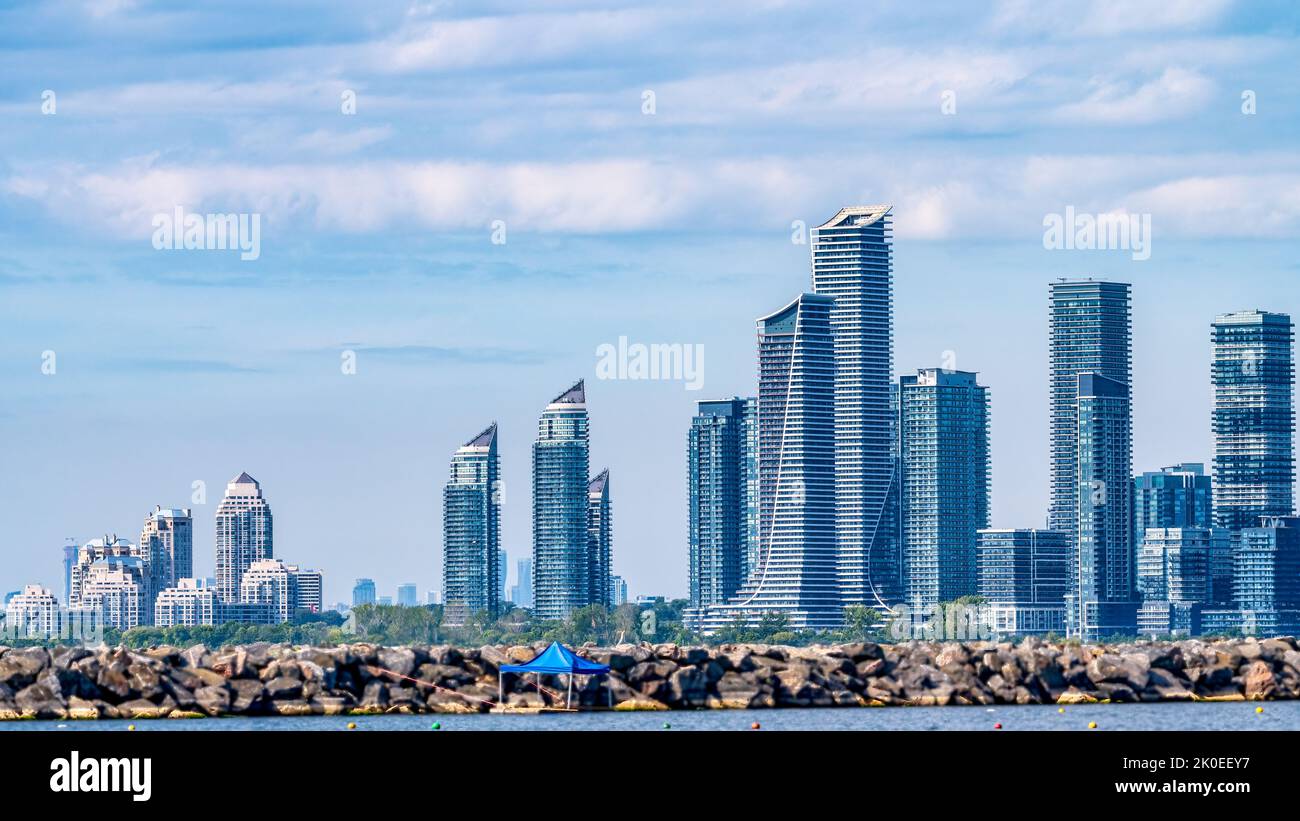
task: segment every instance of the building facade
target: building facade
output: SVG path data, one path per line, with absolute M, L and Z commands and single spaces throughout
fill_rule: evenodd
M 612 581 L 612 511 L 609 470 L 605 469 L 588 482 L 588 512 L 587 525 L 588 537 L 590 602 L 609 608 L 613 604 Z
M 929 368 L 899 379 L 899 438 L 903 551 L 908 605 L 917 616 L 927 615 L 933 605 L 977 594 L 977 531 L 988 526 L 990 489 L 989 408 L 987 389 L 979 385 L 975 373 Z
M 592 560 L 588 527 L 589 505 L 589 425 L 584 382 L 580 380 L 547 405 L 539 420 L 538 435 L 533 447 L 533 593 L 535 614 L 541 619 L 564 619 L 573 611 L 591 604 Z
M 884 607 L 898 599 L 902 588 L 897 509 L 899 488 L 893 449 L 896 436 L 889 401 L 893 379 L 892 244 L 891 205 L 846 207 L 812 232 L 812 291 L 833 299 L 829 321 L 834 341 L 835 385 L 834 435 L 836 442 L 834 465 L 839 586 L 844 604 Z
M 1213 496 L 1211 479 L 1201 463 L 1183 463 L 1140 474 L 1134 478 L 1134 492 L 1135 544 L 1141 544 L 1146 530 L 1150 528 L 1210 528 L 1213 524 Z
M 182 578 L 177 580 L 177 584 L 159 592 L 154 605 L 154 625 L 160 627 L 215 625 L 225 622 L 221 601 L 216 592 L 214 579 L 202 578 Z
M 1077 376 L 1077 467 L 1076 564 L 1067 609 L 1067 633 L 1091 642 L 1105 637 L 1134 635 L 1136 628 L 1136 567 L 1132 525 L 1131 412 L 1129 385 L 1101 374 L 1083 373 Z
M 757 564 L 731 602 L 706 609 L 703 628 L 711 630 L 737 620 L 755 621 L 770 613 L 783 614 L 794 629 L 833 627 L 843 623 L 836 527 L 835 350 L 830 323 L 832 297 L 805 293 L 783 308 L 758 320 L 759 388 L 758 404 L 759 520 Z
M 271 510 L 257 481 L 246 473 L 241 473 L 227 485 L 225 495 L 216 512 L 216 582 L 218 594 L 224 602 L 239 602 L 243 572 L 254 562 L 273 558 L 273 523 Z
M 371 579 L 367 578 L 358 578 L 354 584 L 352 606 L 373 605 L 377 603 L 377 591 L 375 582 Z
M 500 547 L 499 458 L 497 448 L 497 427 L 495 422 L 457 450 L 451 460 L 449 481 L 444 490 L 443 600 L 452 618 L 449 624 L 463 623 L 464 619 L 483 611 L 494 614 L 500 611 Z
M 1294 478 L 1293 323 L 1288 315 L 1254 310 L 1218 315 L 1212 327 L 1213 358 L 1211 371 L 1214 393 L 1212 424 L 1214 439 L 1214 511 L 1217 525 L 1235 530 L 1256 526 L 1260 516 L 1288 516 L 1293 512 Z
M 517 582 L 511 589 L 510 601 L 517 607 L 530 609 L 533 605 L 532 590 L 532 558 L 523 558 L 516 561 L 516 568 Z
M 688 436 L 688 517 L 689 597 L 692 619 L 703 607 L 725 603 L 733 597 L 746 577 L 752 549 L 757 540 L 757 454 L 751 445 L 755 444 L 757 400 L 736 398 L 699 401 Z
M 147 606 L 152 613 L 152 601 L 161 590 L 176 586 L 179 579 L 193 576 L 192 518 L 190 509 L 166 509 L 156 506 L 155 510 L 146 517 L 139 544 L 139 551 L 149 566 L 149 602 Z
M 1234 606 L 1243 613 L 1243 622 L 1252 626 L 1255 635 L 1294 635 L 1300 628 L 1300 517 L 1263 517 L 1257 527 L 1242 528 L 1234 558 Z
M 252 562 L 242 575 L 239 604 L 266 608 L 268 623 L 284 623 L 293 619 L 298 602 L 297 573 L 279 559 L 262 559 Z M 248 620 L 260 621 L 260 614 Z M 232 618 L 231 622 L 245 620 Z
M 1069 588 L 1073 550 L 1071 534 L 1039 529 L 980 529 L 977 536 L 977 560 L 978 594 L 990 607 L 993 632 L 1004 635 L 1063 633 L 1065 629 L 1065 596 Z

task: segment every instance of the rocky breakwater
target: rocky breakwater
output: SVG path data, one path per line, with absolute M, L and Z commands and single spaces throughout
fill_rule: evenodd
M 574 703 L 597 709 L 612 700 L 615 710 L 923 705 L 967 705 L 1300 698 L 1300 650 L 1292 638 L 1095 645 L 1054 644 L 1031 640 L 1018 643 L 862 643 L 804 648 L 757 645 L 694 647 L 649 644 L 580 648 L 583 655 L 611 666 L 611 676 L 576 680 Z M 161 647 L 135 651 L 124 648 L 0 648 L 0 719 L 171 718 L 234 715 L 322 715 L 393 713 L 469 713 L 490 710 L 496 703 L 499 665 L 530 660 L 544 645 L 468 649 L 438 646 L 388 648 L 362 644 L 323 648 L 257 644 L 223 649 Z M 531 679 L 507 674 L 505 702 L 513 708 L 557 706 L 565 699 L 565 680 L 547 675 L 538 688 Z

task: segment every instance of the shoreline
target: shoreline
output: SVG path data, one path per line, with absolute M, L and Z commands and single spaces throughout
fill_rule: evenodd
M 583 712 L 603 712 L 854 707 L 1253 701 L 1300 699 L 1300 647 L 1293 638 L 1254 638 L 1084 645 L 1025 640 L 1021 642 L 912 642 L 890 645 L 867 642 L 826 646 L 721 645 L 712 647 L 647 644 L 576 648 L 577 654 L 611 666 L 610 676 L 574 679 L 573 706 Z M 530 713 L 564 706 L 568 683 L 565 676 L 543 676 L 539 690 L 532 678 L 505 674 L 505 700 L 498 701 L 498 666 L 529 661 L 546 644 L 468 648 L 441 646 L 384 647 L 358 642 L 329 648 L 266 644 L 210 649 L 202 645 L 131 650 L 121 647 L 0 648 L 0 721 L 195 718 L 234 716 L 368 716 L 390 714 Z

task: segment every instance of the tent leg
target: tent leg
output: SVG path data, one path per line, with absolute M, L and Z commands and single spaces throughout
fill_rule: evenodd
M 498 704 L 504 708 L 504 698 L 503 679 L 504 673 L 499 670 L 499 693 Z
M 568 676 L 568 695 L 566 701 L 566 709 L 571 709 L 571 704 L 573 685 L 573 675 L 571 672 Z

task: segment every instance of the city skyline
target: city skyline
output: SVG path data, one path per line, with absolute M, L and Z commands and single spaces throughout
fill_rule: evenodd
M 1209 322 L 1223 313 L 1257 309 L 1300 316 L 1295 246 L 1300 155 L 1295 148 L 1294 25 L 1278 4 L 1185 3 L 1172 13 L 1087 4 L 1075 29 L 1055 24 L 1063 5 L 1002 3 L 987 9 L 889 4 L 882 14 L 828 19 L 796 3 L 759 6 L 722 39 L 712 24 L 732 13 L 685 4 L 649 11 L 572 6 L 530 14 L 492 5 L 473 11 L 376 3 L 364 28 L 336 10 L 279 19 L 256 4 L 235 4 L 251 25 L 219 39 L 213 12 L 106 3 L 94 16 L 29 9 L 2 12 L 21 48 L 0 54 L 0 240 L 1 441 L 14 465 L 0 502 L 17 548 L 0 567 L 0 591 L 37 581 L 62 595 L 58 549 L 107 531 L 134 534 L 153 507 L 192 509 L 195 575 L 213 576 L 214 512 L 230 474 L 246 467 L 274 496 L 277 551 L 326 569 L 327 601 L 349 600 L 351 580 L 372 575 L 388 595 L 403 581 L 438 587 L 441 514 L 435 499 L 448 453 L 489 418 L 502 425 L 503 545 L 512 561 L 530 555 L 530 435 L 541 399 L 583 374 L 600 417 L 591 444 L 618 479 L 616 572 L 639 594 L 686 595 L 684 558 L 682 431 L 699 398 L 755 394 L 751 323 L 807 285 L 811 232 L 844 204 L 893 202 L 893 366 L 889 379 L 945 361 L 979 374 L 992 391 L 992 526 L 1041 526 L 1049 488 L 1044 289 L 1060 276 L 1132 282 L 1134 472 L 1187 461 L 1212 465 Z M 700 393 L 674 380 L 596 379 L 595 350 L 620 340 L 697 345 L 708 354 Z M 260 255 L 154 249 L 152 219 L 177 210 L 198 214 L 259 213 Z M 1140 251 L 1044 247 L 1044 219 L 1081 214 L 1149 215 L 1152 236 Z M 543 49 L 519 32 L 574 31 Z M 380 521 L 359 512 L 395 508 L 409 514 Z M 355 114 L 339 110 L 346 91 L 355 92 Z M 356 354 L 354 374 L 339 369 L 345 353 Z M 160 82 L 158 54 L 175 58 Z M 458 34 L 431 45 L 440 26 Z

